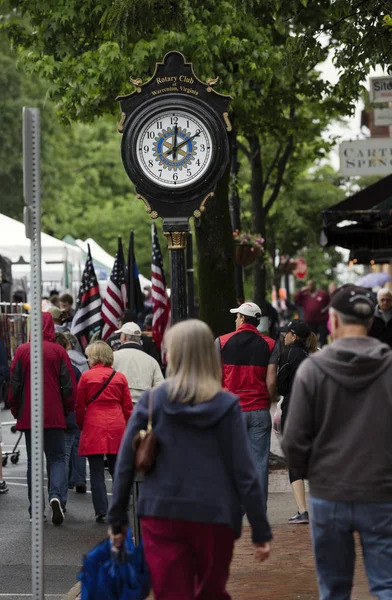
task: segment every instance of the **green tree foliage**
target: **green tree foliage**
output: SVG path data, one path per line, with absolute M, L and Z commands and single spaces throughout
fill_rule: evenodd
M 268 238 L 267 219 L 280 194 L 286 194 L 304 168 L 327 151 L 319 136 L 331 118 L 352 112 L 354 101 L 361 92 L 360 82 L 375 62 L 386 63 L 390 30 L 382 25 L 386 2 L 343 0 L 259 0 L 230 2 L 226 0 L 173 0 L 166 2 L 150 0 L 58 0 L 55 5 L 37 0 L 9 0 L 13 15 L 4 23 L 9 37 L 18 48 L 22 62 L 27 70 L 50 81 L 49 91 L 63 120 L 91 120 L 98 115 L 117 112 L 114 96 L 129 92 L 128 76 L 151 76 L 154 64 L 169 50 L 180 49 L 194 64 L 196 72 L 203 78 L 218 74 L 222 82 L 218 90 L 234 95 L 233 107 L 238 135 L 242 136 L 243 150 L 251 165 L 252 230 Z M 336 51 L 336 64 L 344 70 L 337 86 L 325 81 L 315 69 L 333 47 Z M 227 245 L 230 231 L 209 229 L 207 213 L 203 234 L 206 245 Z M 263 299 L 265 285 L 263 263 L 255 266 L 255 293 L 257 302 Z M 222 213 L 228 209 L 222 193 L 219 206 Z

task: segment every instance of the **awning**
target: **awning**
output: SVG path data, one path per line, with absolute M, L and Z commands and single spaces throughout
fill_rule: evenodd
M 350 259 L 357 252 L 359 257 L 367 257 L 369 261 L 358 259 L 358 262 L 388 262 L 392 257 L 392 174 L 363 190 L 323 211 L 323 229 L 320 242 L 322 246 L 340 246 L 351 251 Z
M 373 184 L 340 202 L 330 207 L 326 210 L 322 212 L 324 228 L 332 224 L 336 224 L 344 220 L 367 222 L 371 222 L 375 219 L 379 218 L 383 219 L 387 218 L 391 215 L 392 207 L 392 174 Z

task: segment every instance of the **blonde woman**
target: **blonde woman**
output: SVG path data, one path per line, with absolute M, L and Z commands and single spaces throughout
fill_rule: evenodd
M 77 401 L 75 409 L 77 424 L 81 432 L 78 456 L 87 456 L 90 468 L 90 476 L 92 497 L 97 523 L 105 522 L 108 506 L 104 469 L 104 457 L 107 456 L 109 471 L 113 478 L 116 459 L 124 432 L 133 407 L 127 380 L 123 374 L 115 372 L 112 367 L 113 361 L 113 351 L 104 341 L 97 341 L 88 346 L 86 350 L 90 370 L 83 372 L 78 384 Z
M 230 600 L 226 589 L 235 538 L 240 537 L 242 524 L 242 505 L 246 510 L 251 527 L 256 559 L 262 561 L 269 557 L 270 550 L 271 530 L 264 511 L 259 478 L 252 459 L 238 398 L 221 389 L 221 367 L 212 332 L 206 324 L 195 319 L 175 324 L 165 338 L 168 363 L 168 380 L 153 391 L 153 428 L 158 440 L 157 462 L 153 470 L 145 476 L 138 505 L 138 513 L 141 518 L 145 554 L 151 576 L 155 600 Z M 108 516 L 113 542 L 118 549 L 122 546 L 128 519 L 127 511 L 134 472 L 134 457 L 133 440 L 136 434 L 147 426 L 149 393 L 145 392 L 140 398 L 129 423 L 121 448 L 116 469 L 112 502 Z

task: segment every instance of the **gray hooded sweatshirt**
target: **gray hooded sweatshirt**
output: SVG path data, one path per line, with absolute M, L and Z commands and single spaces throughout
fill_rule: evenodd
M 392 502 L 392 352 L 390 347 L 374 338 L 366 337 L 341 338 L 304 361 L 298 369 L 292 391 L 289 411 L 283 439 L 283 449 L 290 467 L 299 470 L 309 482 L 311 495 L 318 498 L 343 502 L 384 503 Z

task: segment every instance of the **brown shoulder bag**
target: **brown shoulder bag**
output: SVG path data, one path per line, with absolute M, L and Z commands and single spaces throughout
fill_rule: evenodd
M 136 451 L 135 462 L 135 468 L 138 474 L 144 475 L 152 470 L 156 462 L 158 447 L 158 440 L 153 430 L 152 423 L 153 401 L 153 392 L 151 389 L 149 393 L 148 410 L 148 422 L 146 430 L 140 430 L 135 436 L 133 442 L 133 446 Z

